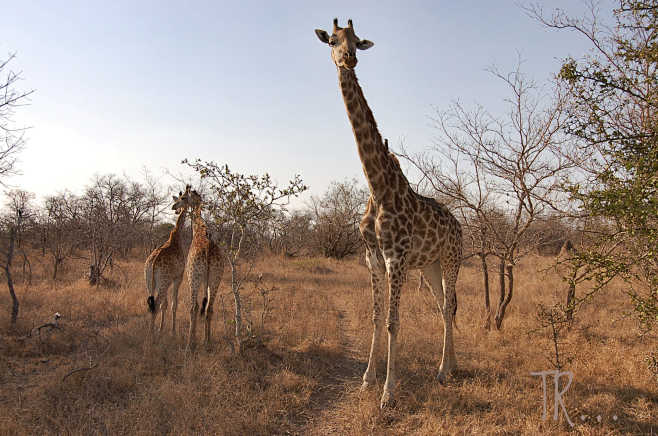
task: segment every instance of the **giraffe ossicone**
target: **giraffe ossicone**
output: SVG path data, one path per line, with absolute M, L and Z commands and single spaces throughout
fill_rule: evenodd
M 396 381 L 397 339 L 399 328 L 399 302 L 403 283 L 408 269 L 420 269 L 429 283 L 444 321 L 444 344 L 439 376 L 440 381 L 444 380 L 457 366 L 453 342 L 453 324 L 457 306 L 455 286 L 462 259 L 462 233 L 460 224 L 446 206 L 413 191 L 396 158 L 390 154 L 382 138 L 354 71 L 357 64 L 356 50 L 365 50 L 373 46 L 373 42 L 356 37 L 351 19 L 346 28 L 341 28 L 334 18 L 332 35 L 316 28 L 315 32 L 319 39 L 331 47 L 331 57 L 338 70 L 339 84 L 356 141 L 358 152 L 371 193 L 360 228 L 366 248 L 366 262 L 370 270 L 373 299 L 373 333 L 368 366 L 363 377 L 363 387 L 367 388 L 376 382 L 376 360 L 379 354 L 379 336 L 383 333 L 384 287 L 388 283 L 389 302 L 386 323 L 388 332 L 387 375 L 380 405 L 384 408 L 393 404 Z

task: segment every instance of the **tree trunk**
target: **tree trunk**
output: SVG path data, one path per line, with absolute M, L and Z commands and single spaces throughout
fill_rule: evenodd
M 89 266 L 89 276 L 88 281 L 89 285 L 94 286 L 99 284 L 100 272 L 99 268 L 95 265 L 93 264 Z
M 495 318 L 496 329 L 501 330 L 507 306 L 511 300 L 513 293 L 513 265 L 509 263 L 506 267 L 504 258 L 499 265 L 500 289 L 500 296 L 498 309 Z M 507 291 L 505 285 L 505 274 L 507 274 Z
M 485 301 L 485 314 L 484 329 L 490 330 L 491 326 L 491 318 L 490 295 L 489 284 L 488 267 L 486 261 L 486 257 L 482 252 L 479 256 L 481 260 L 482 271 L 483 277 L 483 282 Z
M 234 299 L 234 303 L 235 311 L 234 315 L 235 327 L 235 337 L 237 348 L 237 352 L 239 353 L 242 351 L 241 346 L 241 323 L 242 319 L 240 294 L 238 286 L 236 274 L 237 274 L 235 261 L 231 259 L 231 288 L 233 293 Z
M 12 304 L 11 319 L 10 323 L 12 328 L 14 328 L 16 324 L 19 311 L 19 302 L 14 289 L 12 277 L 9 268 L 6 268 L 5 271 L 7 279 L 7 282 L 11 298 L 12 298 Z
M 26 268 L 29 274 L 28 277 L 28 285 L 32 285 L 32 274 L 31 263 L 24 250 L 22 254 L 23 258 L 23 265 L 22 269 L 23 271 L 22 278 L 22 282 L 25 283 L 26 279 L 25 281 L 26 270 Z
M 569 287 L 567 295 L 566 304 L 566 317 L 568 321 L 572 321 L 573 319 L 574 304 L 575 294 L 575 283 L 573 277 L 569 282 Z
M 15 229 L 13 226 L 10 230 L 10 237 L 6 260 L 6 264 L 4 265 L 5 275 L 6 275 L 9 292 L 12 300 L 12 306 L 10 326 L 11 328 L 15 327 L 17 319 L 19 312 L 19 302 L 14 289 L 12 277 L 11 272 L 11 268 L 14 251 L 15 233 Z
M 60 262 L 60 261 L 56 256 L 54 259 L 54 264 L 52 280 L 55 281 L 57 277 L 58 270 Z

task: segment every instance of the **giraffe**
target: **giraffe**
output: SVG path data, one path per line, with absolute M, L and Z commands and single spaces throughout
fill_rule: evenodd
M 158 311 L 162 312 L 160 327 L 160 333 L 164 328 L 168 301 L 167 290 L 172 284 L 172 333 L 176 334 L 176 315 L 178 300 L 178 292 L 184 273 L 187 250 L 183 229 L 187 213 L 187 206 L 182 202 L 183 192 L 179 192 L 179 197 L 174 196 L 172 208 L 178 215 L 175 226 L 166 242 L 151 253 L 145 262 L 145 274 L 146 284 L 149 295 L 147 299 L 148 308 L 151 313 L 150 334 L 155 341 L 154 330 L 155 321 Z
M 213 305 L 224 269 L 225 257 L 220 247 L 214 243 L 208 234 L 207 228 L 201 214 L 203 204 L 201 196 L 194 190 L 187 190 L 182 199 L 191 210 L 192 222 L 192 241 L 189 251 L 185 268 L 190 289 L 190 324 L 187 345 L 187 350 L 193 350 L 196 345 L 196 331 L 197 315 L 205 315 L 205 345 L 208 346 L 210 342 L 210 330 L 213 311 Z M 198 302 L 198 293 L 200 286 L 204 296 L 200 308 Z
M 388 332 L 387 373 L 380 404 L 382 408 L 395 405 L 397 342 L 400 322 L 398 313 L 401 290 L 407 270 L 420 269 L 429 283 L 444 321 L 444 335 L 443 352 L 438 381 L 443 382 L 457 365 L 453 342 L 452 327 L 457 308 L 455 286 L 462 258 L 462 236 L 460 224 L 445 206 L 412 190 L 396 159 L 391 159 L 357 79 L 354 69 L 357 63 L 356 49 L 365 50 L 375 45 L 370 41 L 359 39 L 355 34 L 352 21 L 348 19 L 348 27 L 342 29 L 334 18 L 332 35 L 323 30 L 314 30 L 319 39 L 331 47 L 331 57 L 338 70 L 339 84 L 357 145 L 358 152 L 371 194 L 360 228 L 366 248 L 366 262 L 370 270 L 373 302 L 373 332 L 368 365 L 363 378 L 362 389 L 367 389 L 376 382 L 376 360 L 379 354 L 379 337 L 383 330 L 384 286 L 388 281 L 388 312 L 386 323 Z

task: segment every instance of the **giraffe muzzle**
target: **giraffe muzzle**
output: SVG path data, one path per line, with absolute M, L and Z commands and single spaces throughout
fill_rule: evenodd
M 344 64 L 349 68 L 353 69 L 357 64 L 357 58 L 353 56 L 346 56 L 344 59 Z

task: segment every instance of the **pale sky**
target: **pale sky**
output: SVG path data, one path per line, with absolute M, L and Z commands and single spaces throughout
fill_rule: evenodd
M 12 52 L 18 54 L 11 67 L 23 71 L 22 89 L 35 89 L 30 106 L 21 108 L 17 121 L 32 127 L 19 166 L 23 174 L 7 181 L 13 186 L 36 193 L 39 197 L 67 189 L 79 194 L 94 174 L 126 174 L 138 180 L 141 168 L 146 166 L 166 184 L 174 182 L 162 171 L 182 172 L 182 158 L 213 160 L 249 174 L 268 172 L 282 184 L 299 172 L 313 195 L 321 195 L 332 180 L 364 179 L 353 136 L 338 87 L 336 68 L 330 58 L 330 49 L 316 38 L 314 28 L 331 29 L 334 16 L 343 25 L 352 17 L 357 36 L 375 42 L 374 48 L 359 52 L 356 73 L 382 133 L 395 148 L 402 140 L 411 152 L 429 147 L 436 133 L 429 120 L 434 108 L 445 108 L 456 98 L 468 106 L 480 103 L 494 113 L 502 110 L 507 89 L 484 69 L 495 64 L 501 71 L 512 71 L 521 55 L 523 72 L 540 83 L 553 77 L 565 56 L 581 57 L 590 47 L 582 37 L 572 32 L 548 30 L 528 17 L 513 0 L 479 1 L 191 1 L 10 1 L 2 7 L 2 36 L 0 40 L 0 59 Z M 578 0 L 540 0 L 545 11 L 560 7 L 581 17 L 587 8 Z

